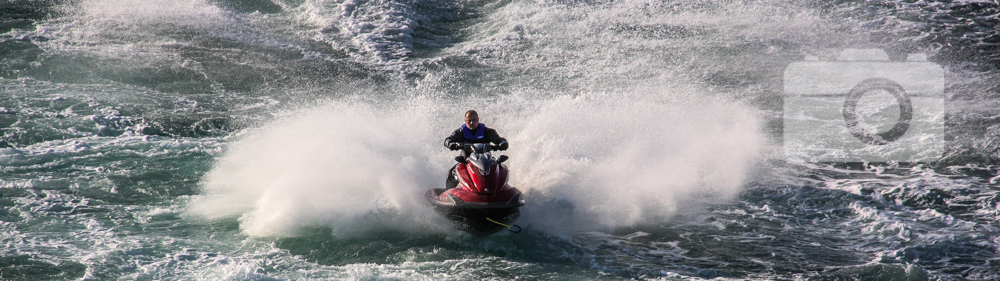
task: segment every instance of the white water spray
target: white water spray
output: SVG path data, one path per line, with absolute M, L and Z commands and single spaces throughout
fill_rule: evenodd
M 529 188 L 531 201 L 525 209 L 524 220 L 547 229 L 578 229 L 609 228 L 658 223 L 666 220 L 695 198 L 716 202 L 727 200 L 739 192 L 752 164 L 764 145 L 757 120 L 752 111 L 730 102 L 703 98 L 675 100 L 650 98 L 655 92 L 588 95 L 574 98 L 563 97 L 550 101 L 526 122 L 525 127 L 512 141 L 523 148 L 515 152 L 511 162 L 515 184 Z
M 523 210 L 522 221 L 544 231 L 573 230 L 628 226 L 662 222 L 676 212 L 677 208 L 696 196 L 725 200 L 738 192 L 752 162 L 764 144 L 753 112 L 735 103 L 713 99 L 673 99 L 649 98 L 651 92 L 594 94 L 537 99 L 499 99 L 493 104 L 479 108 L 485 124 L 497 129 L 511 141 L 511 183 L 526 193 L 530 202 Z M 436 217 L 422 196 L 425 189 L 441 186 L 453 155 L 439 144 L 460 122 L 461 112 L 471 107 L 444 103 L 428 99 L 418 99 L 380 107 L 361 102 L 341 102 L 301 112 L 254 131 L 232 145 L 204 180 L 204 192 L 191 205 L 192 212 L 211 218 L 239 216 L 245 232 L 252 235 L 294 235 L 299 228 L 326 225 L 343 232 L 358 231 L 359 226 L 404 229 L 430 229 Z
M 324 225 L 346 230 L 364 223 L 363 217 L 379 211 L 418 210 L 419 201 L 413 200 L 438 179 L 439 170 L 428 163 L 433 145 L 427 113 L 414 109 L 392 109 L 367 105 L 337 103 L 302 112 L 254 131 L 233 145 L 228 153 L 219 160 L 204 182 L 204 196 L 192 203 L 192 211 L 210 218 L 241 215 L 242 227 L 246 233 L 259 236 L 290 235 L 302 227 Z

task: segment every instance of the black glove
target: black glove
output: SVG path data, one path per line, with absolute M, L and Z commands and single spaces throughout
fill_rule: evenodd
M 459 150 L 462 148 L 461 144 L 454 142 L 451 143 L 450 142 L 448 148 L 453 151 L 458 150 Z
M 509 145 L 505 140 L 504 142 L 502 142 L 497 146 L 494 147 L 496 151 L 497 150 L 502 150 L 500 151 L 507 150 L 509 146 Z

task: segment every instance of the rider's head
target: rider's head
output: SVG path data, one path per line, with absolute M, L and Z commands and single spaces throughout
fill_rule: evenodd
M 479 117 L 477 112 L 473 110 L 470 110 L 465 113 L 465 119 L 464 117 L 466 127 L 470 129 L 471 130 L 477 129 L 477 128 L 479 124 Z

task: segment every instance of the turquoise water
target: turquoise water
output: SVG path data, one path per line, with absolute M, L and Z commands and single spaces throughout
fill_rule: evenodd
M 997 6 L 995 2 L 855 1 L 380 1 L 285 0 L 15 1 L 0 3 L 0 237 L 0 280 L 675 280 L 995 280 L 1000 266 L 997 94 Z M 944 156 L 931 163 L 798 163 L 783 156 L 783 108 L 782 78 L 785 67 L 811 55 L 828 61 L 845 48 L 882 48 L 896 61 L 918 52 L 944 68 Z M 455 230 L 422 199 L 425 189 L 441 186 L 454 154 L 439 145 L 468 109 L 479 110 L 483 122 L 510 140 L 511 184 L 524 191 L 527 202 L 517 223 L 524 231 L 479 238 Z

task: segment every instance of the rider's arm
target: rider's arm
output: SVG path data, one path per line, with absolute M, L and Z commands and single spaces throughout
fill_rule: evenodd
M 457 150 L 461 149 L 461 146 L 464 142 L 464 137 L 460 129 L 453 132 L 453 134 L 448 137 L 444 140 L 444 146 L 452 150 Z
M 495 145 L 498 150 L 506 150 L 509 146 L 506 139 L 502 137 L 500 137 L 496 130 L 492 129 L 488 129 L 486 132 L 486 136 L 485 136 L 487 140 Z

